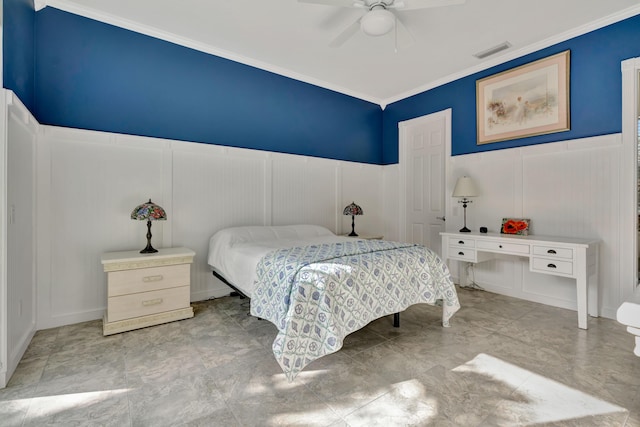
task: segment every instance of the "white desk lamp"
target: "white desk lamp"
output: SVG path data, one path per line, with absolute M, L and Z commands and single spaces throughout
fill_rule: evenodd
M 463 198 L 457 202 L 464 204 L 463 205 L 464 213 L 464 227 L 458 231 L 463 232 L 470 232 L 471 230 L 466 227 L 466 209 L 468 204 L 473 201 L 467 199 L 470 197 L 475 197 L 479 195 L 477 188 L 474 183 L 472 179 L 466 176 L 458 177 L 452 196 L 454 197 Z

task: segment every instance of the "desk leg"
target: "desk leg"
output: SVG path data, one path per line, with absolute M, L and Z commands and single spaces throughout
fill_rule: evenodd
M 468 287 L 469 285 L 468 274 L 468 268 L 470 264 L 469 262 L 459 261 L 458 263 L 459 271 L 458 275 L 459 281 L 459 286 L 462 287 Z
M 593 317 L 599 317 L 598 306 L 599 308 L 599 283 L 598 279 L 599 273 L 599 248 L 596 244 L 594 247 L 589 249 L 591 252 L 591 256 L 587 258 L 589 264 L 586 266 L 587 272 L 588 300 L 588 314 Z
M 587 252 L 586 248 L 577 248 L 576 268 L 577 274 L 576 280 L 577 292 L 578 327 L 582 329 L 588 329 L 588 315 L 598 317 L 598 249 L 596 245 L 595 247 L 590 248 L 591 252 Z
M 585 277 L 579 277 L 576 279 L 577 291 L 577 300 L 578 322 L 578 327 L 585 330 L 588 328 L 587 323 L 587 298 L 588 292 L 587 285 L 587 281 Z

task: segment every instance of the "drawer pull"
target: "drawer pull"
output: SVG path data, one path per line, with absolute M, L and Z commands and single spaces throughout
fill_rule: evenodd
M 463 245 L 464 243 L 465 242 L 461 240 L 457 242 L 459 243 L 457 244 L 459 244 Z
M 162 298 L 157 298 L 155 299 L 142 301 L 142 305 L 145 306 L 150 306 L 162 304 L 163 300 Z
M 143 282 L 154 282 L 163 280 L 163 275 L 155 275 L 153 276 L 147 276 L 143 277 Z
M 556 250 L 550 249 L 546 252 L 549 254 L 555 254 L 558 252 L 554 251 Z
M 503 246 L 501 245 L 499 245 L 499 248 L 503 248 Z
M 464 252 L 461 251 L 457 253 L 459 254 L 457 255 L 464 256 Z
M 554 269 L 558 267 L 555 265 L 556 264 L 550 263 L 546 266 L 549 268 L 554 268 Z

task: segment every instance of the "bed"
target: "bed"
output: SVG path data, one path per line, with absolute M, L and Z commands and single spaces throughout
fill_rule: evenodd
M 314 225 L 264 226 L 235 227 L 220 230 L 210 238 L 208 260 L 214 274 L 241 294 L 251 299 L 250 308 L 251 315 L 271 321 L 279 330 L 272 346 L 274 355 L 289 380 L 293 380 L 309 363 L 325 355 L 338 351 L 347 335 L 363 327 L 375 319 L 399 312 L 416 303 L 438 304 L 442 306 L 442 325 L 448 327 L 450 319 L 460 306 L 447 266 L 433 251 L 419 245 L 379 240 L 366 240 L 336 235 L 324 227 Z

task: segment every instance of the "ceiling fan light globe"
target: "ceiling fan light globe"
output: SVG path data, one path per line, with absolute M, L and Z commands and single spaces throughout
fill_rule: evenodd
M 380 36 L 388 33 L 394 28 L 395 22 L 395 17 L 392 12 L 385 9 L 373 9 L 363 16 L 360 23 L 361 29 L 364 33 L 370 36 Z

